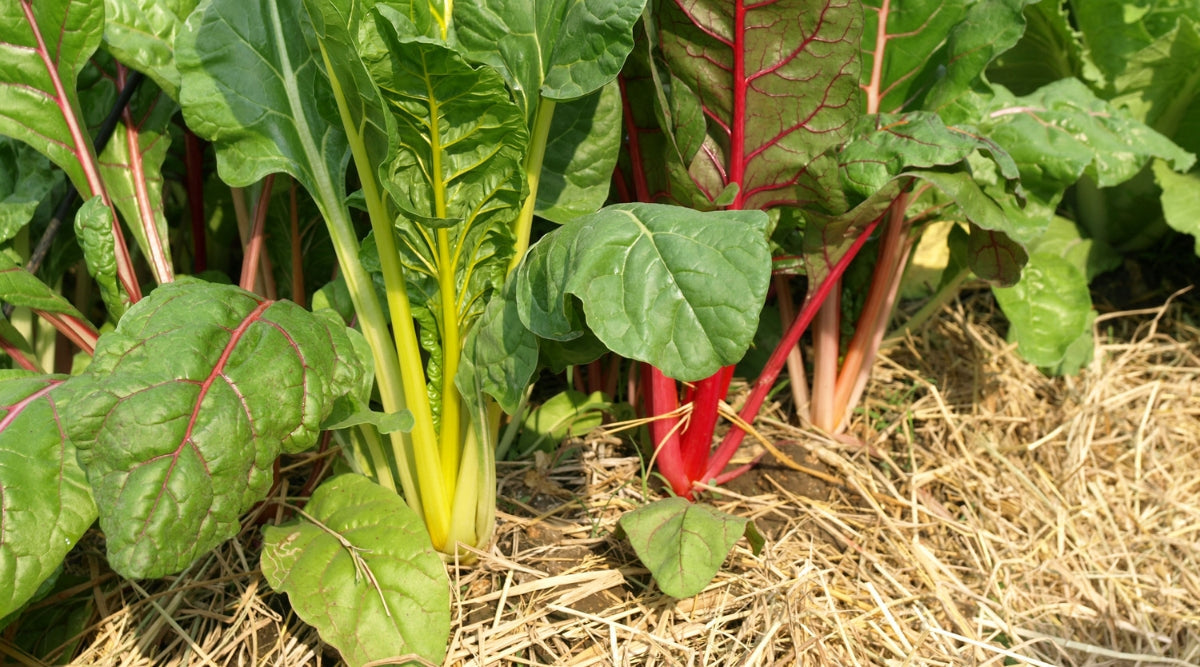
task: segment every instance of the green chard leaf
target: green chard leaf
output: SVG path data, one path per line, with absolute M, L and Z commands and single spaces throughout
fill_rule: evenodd
M 687 598 L 702 592 L 715 575 L 739 539 L 746 535 L 756 553 L 760 550 L 763 542 L 751 520 L 721 512 L 707 505 L 673 497 L 646 505 L 623 515 L 619 522 L 640 560 L 645 564 L 664 593 L 677 598 Z
M 510 85 L 519 105 L 531 123 L 540 97 L 560 101 L 574 100 L 594 92 L 614 80 L 633 47 L 633 26 L 641 15 L 647 0 L 606 0 L 602 2 L 586 2 L 582 0 L 482 0 L 456 5 L 454 14 L 456 39 L 467 57 L 495 68 Z
M 535 214 L 560 224 L 579 216 L 598 210 L 606 201 L 613 172 L 616 165 L 623 129 L 620 91 L 615 81 L 589 96 L 556 105 L 537 191 Z
M 53 169 L 47 159 L 28 145 L 8 137 L 0 137 L 0 243 L 12 239 L 29 223 L 40 203 L 61 179 L 61 173 Z
M 100 287 L 101 296 L 113 321 L 118 321 L 125 311 L 118 284 L 114 241 L 110 231 L 111 209 L 97 196 L 90 199 L 81 206 L 75 217 L 75 231 L 87 265 L 88 272 Z
M 528 137 L 521 112 L 510 100 L 503 80 L 490 68 L 474 69 L 455 51 L 443 45 L 396 35 L 389 25 L 379 25 L 389 48 L 389 59 L 373 64 L 372 73 L 394 118 L 399 140 L 380 169 L 381 181 L 401 213 L 396 222 L 397 243 L 415 316 L 420 326 L 420 342 L 428 354 L 426 373 L 432 406 L 437 415 L 446 370 L 456 377 L 462 340 L 480 317 L 492 293 L 501 287 L 513 252 L 511 227 L 526 192 L 521 166 Z
M 0 618 L 18 609 L 38 591 L 40 585 L 56 572 L 66 555 L 96 518 L 97 511 L 83 471 L 76 462 L 76 450 L 66 433 L 62 404 L 69 392 L 65 376 L 41 376 L 19 371 L 4 371 L 0 376 Z
M 446 654 L 446 639 L 450 631 L 450 590 L 443 564 L 418 516 L 394 493 L 357 474 L 342 474 L 323 483 L 314 493 L 300 518 L 289 524 L 265 527 L 261 568 L 270 586 L 286 594 L 300 618 L 317 628 L 323 639 L 338 649 L 348 664 L 354 666 L 406 658 L 404 665 L 418 658 L 440 664 Z
M 105 21 L 104 0 L 11 0 L 0 4 L 0 98 L 0 133 L 26 142 L 41 152 L 66 173 L 77 189 L 87 197 L 100 193 L 103 187 L 96 172 L 91 143 L 78 113 L 79 103 L 74 83 L 100 44 Z M 54 54 L 49 52 L 50 45 L 54 45 Z
M 1019 166 L 1023 186 L 1032 196 L 1049 205 L 1057 203 L 1064 191 L 1086 173 L 1102 187 L 1119 184 L 1133 177 L 1154 157 L 1165 159 L 1176 169 L 1187 170 L 1196 159 L 1162 135 L 1097 97 L 1081 82 L 1075 79 L 1065 79 L 1046 86 L 1030 95 L 1018 98 L 1000 89 L 988 103 L 979 129 L 1009 153 Z
M 759 211 L 723 211 L 700 213 L 682 208 L 652 204 L 627 204 L 607 207 L 591 215 L 578 218 L 543 238 L 532 248 L 517 273 L 517 300 L 521 321 L 539 337 L 568 341 L 584 334 L 583 322 L 607 348 L 623 356 L 653 364 L 669 376 L 687 381 L 702 378 L 741 358 L 751 341 L 769 280 L 770 256 L 766 238 L 767 215 Z
M 121 62 L 148 75 L 170 97 L 177 100 L 179 96 L 180 76 L 175 64 L 174 40 L 185 20 L 198 4 L 200 0 L 105 0 L 106 18 L 104 29 L 104 39 L 107 50 Z
M 112 203 L 123 216 L 158 282 L 170 282 L 174 277 L 169 240 L 169 230 L 164 213 L 162 168 L 171 144 L 169 126 L 178 106 L 150 82 L 144 82 L 128 105 L 125 116 L 100 156 L 100 169 L 112 199 Z M 121 75 L 114 79 L 121 82 Z
M 1156 160 L 1152 166 L 1156 182 L 1163 191 L 1161 201 L 1166 222 L 1177 231 L 1192 235 L 1195 241 L 1196 254 L 1200 256 L 1200 173 L 1179 174 L 1172 170 L 1162 160 Z
M 75 382 L 79 385 L 67 410 L 69 428 L 101 510 L 99 519 L 108 539 L 109 560 L 115 570 L 128 577 L 154 577 L 176 572 L 236 532 L 239 515 L 264 496 L 272 481 L 272 465 L 279 453 L 300 451 L 314 444 L 321 423 L 341 395 L 361 389 L 365 363 L 356 357 L 350 331 L 334 315 L 312 314 L 289 302 L 267 302 L 236 287 L 183 279 L 160 287 L 128 311 L 115 330 L 102 336 L 91 365 Z
M 1200 70 L 1194 64 L 1200 61 L 1200 8 L 1196 9 L 1192 18 L 1182 17 L 1176 26 L 1130 57 L 1114 84 L 1117 94 L 1111 102 L 1126 109 L 1135 117 L 1176 142 L 1183 148 L 1193 153 L 1200 153 Z

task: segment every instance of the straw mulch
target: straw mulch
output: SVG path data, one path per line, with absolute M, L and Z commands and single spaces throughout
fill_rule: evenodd
M 1195 303 L 1100 316 L 1094 364 L 1075 378 L 1048 378 L 1021 361 L 995 330 L 991 301 L 983 293 L 947 309 L 916 337 L 894 344 L 879 361 L 863 411 L 849 430 L 859 442 L 825 438 L 788 424 L 779 405 L 758 424 L 765 437 L 818 478 L 771 463 L 714 500 L 724 510 L 755 518 L 770 536 L 762 554 L 753 555 L 743 540 L 704 594 L 678 601 L 660 594 L 625 545 L 611 535 L 620 514 L 644 501 L 639 460 L 618 437 L 599 433 L 554 457 L 501 466 L 501 521 L 495 541 L 475 566 L 453 569 L 456 622 L 446 665 L 1200 665 L 1200 473 L 1200 340 Z M 256 528 L 252 527 L 177 579 L 136 584 L 106 576 L 96 554 L 85 553 L 78 566 L 91 569 L 94 578 L 74 593 L 92 616 L 73 661 L 82 665 L 336 665 L 336 654 L 290 612 L 285 599 L 270 592 L 256 570 Z M 17 652 L 0 639 L 0 655 L 12 662 Z

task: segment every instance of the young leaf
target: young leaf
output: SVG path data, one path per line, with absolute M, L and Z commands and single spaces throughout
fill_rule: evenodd
M 117 280 L 117 271 L 114 244 L 109 225 L 113 213 L 100 197 L 96 196 L 84 203 L 77 212 L 75 218 L 75 232 L 84 256 L 89 273 L 99 286 L 102 298 L 112 320 L 117 322 L 125 312 Z
M 685 380 L 700 379 L 741 358 L 752 339 L 769 280 L 770 256 L 765 236 L 767 217 L 762 211 L 724 211 L 701 213 L 682 208 L 653 204 L 615 205 L 576 219 L 543 238 L 530 252 L 518 273 L 517 298 L 521 320 L 535 335 L 565 341 L 584 333 L 574 299 L 580 300 L 588 327 L 612 352 L 652 364 L 669 376 Z
M 146 74 L 171 98 L 179 100 L 180 75 L 175 65 L 174 41 L 185 20 L 198 4 L 200 0 L 106 0 L 105 4 L 107 12 L 104 30 L 104 39 L 107 50 L 122 63 Z
M 567 390 L 555 395 L 533 410 L 525 413 L 521 423 L 521 435 L 516 447 L 516 456 L 524 457 L 536 450 L 550 451 L 570 436 L 580 436 L 601 425 L 604 411 L 608 410 L 612 404 L 601 391 L 588 394 L 571 390 Z
M 96 508 L 83 471 L 76 461 L 75 448 L 65 432 L 61 404 L 65 393 L 63 376 L 39 376 L 18 371 L 4 371 L 0 376 L 0 618 L 17 609 L 33 596 L 43 582 L 57 571 L 65 556 L 96 518 Z
M 445 569 L 417 515 L 397 495 L 358 475 L 346 474 L 328 480 L 318 488 L 306 506 L 304 516 L 289 524 L 265 527 L 261 568 L 271 587 L 286 594 L 300 618 L 317 628 L 323 640 L 336 647 L 349 665 L 355 666 L 415 656 L 440 665 L 445 655 L 450 626 L 450 598 Z
M 615 78 L 633 46 L 633 27 L 646 4 L 645 0 L 606 0 L 602 2 L 585 2 L 578 0 L 483 0 L 456 5 L 454 14 L 456 35 L 468 58 L 489 64 L 501 73 L 512 88 L 518 104 L 531 120 L 541 97 L 561 101 L 576 99 L 597 90 Z
M 627 536 L 639 559 L 651 572 L 662 591 L 675 598 L 687 598 L 702 592 L 715 575 L 739 539 L 744 535 L 750 538 L 756 553 L 763 543 L 749 519 L 724 513 L 704 504 L 690 502 L 682 498 L 673 497 L 646 505 L 625 514 L 619 520 L 619 525 Z
M 314 444 L 320 425 L 339 396 L 359 389 L 364 366 L 354 355 L 349 331 L 334 317 L 312 314 L 291 303 L 264 301 L 236 287 L 183 280 L 161 286 L 123 317 L 115 330 L 104 335 L 86 372 L 76 380 L 79 385 L 68 408 L 70 431 L 100 507 L 100 521 L 108 540 L 109 560 L 115 570 L 129 577 L 154 577 L 180 571 L 196 557 L 237 532 L 239 515 L 264 496 L 271 483 L 273 460 L 282 452 L 298 452 Z

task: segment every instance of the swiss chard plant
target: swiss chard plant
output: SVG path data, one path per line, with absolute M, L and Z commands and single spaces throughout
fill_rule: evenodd
M 785 365 L 797 407 L 811 424 L 832 434 L 845 430 L 889 323 L 914 240 L 931 221 L 955 223 L 952 242 L 959 271 L 946 277 L 944 293 L 952 293 L 969 274 L 991 282 L 1016 331 L 1060 327 L 1072 342 L 1090 328 L 1086 291 L 1058 291 L 1076 284 L 1057 270 L 1074 268 L 1055 253 L 1066 251 L 1053 216 L 1067 189 L 1085 178 L 1107 187 L 1131 179 L 1154 157 L 1163 175 L 1190 167 L 1194 158 L 1154 129 L 1098 96 L 1077 79 L 1056 77 L 1019 94 L 988 80 L 988 66 L 1022 39 L 1027 2 L 845 2 L 786 0 L 765 3 L 664 0 L 652 4 L 640 46 L 622 75 L 627 133 L 617 191 L 631 200 L 668 202 L 704 210 L 763 210 L 770 215 L 776 263 L 775 286 L 787 327 L 726 436 L 714 447 L 714 428 L 732 376 L 732 367 L 680 389 L 670 369 L 645 365 L 642 386 L 657 468 L 677 496 L 694 498 L 699 484 L 719 483 L 746 470 L 727 466 Z M 686 544 L 698 532 L 672 516 L 656 530 L 639 530 L 634 546 L 658 565 L 660 582 L 696 567 Z M 846 269 L 864 247 L 872 248 L 871 277 L 865 286 L 842 284 Z M 1041 356 L 1037 341 L 1021 342 L 1023 354 L 1052 367 L 1068 353 L 1065 347 Z M 804 274 L 807 296 L 793 306 L 788 275 Z M 807 367 L 797 345 L 812 325 Z M 685 595 L 697 587 L 672 588 Z M 623 524 L 643 521 L 634 513 Z
M 514 413 L 539 366 L 560 367 L 608 350 L 664 368 L 677 377 L 697 380 L 739 359 L 751 341 L 769 280 L 768 216 L 760 211 L 696 211 L 652 202 L 603 206 L 622 134 L 617 76 L 633 44 L 641 0 L 588 3 L 554 0 L 447 4 L 344 0 L 182 0 L 150 6 L 134 0 L 18 0 L 1 8 L 0 132 L 33 146 L 1 145 L 19 159 L 8 172 L 22 207 L 4 208 L 11 243 L 0 264 L 0 297 L 52 325 L 85 353 L 74 367 L 47 374 L 27 331 L 5 323 L 0 338 L 19 370 L 4 371 L 0 445 L 0 618 L 51 587 L 65 554 L 98 517 L 112 567 L 127 578 L 177 573 L 238 530 L 240 515 L 269 495 L 278 456 L 312 448 L 323 429 L 339 429 L 349 471 L 324 483 L 307 500 L 277 499 L 296 519 L 265 531 L 263 573 L 352 665 L 393 658 L 441 660 L 449 621 L 449 586 L 439 558 L 465 560 L 489 542 L 495 521 L 495 450 L 503 409 Z M 248 224 L 238 287 L 179 276 L 164 206 L 164 167 L 176 118 L 214 147 L 218 173 L 237 209 L 246 192 L 259 194 Z M 301 275 L 300 209 L 315 208 L 337 260 L 337 277 L 313 301 L 351 309 L 314 311 L 255 291 L 275 292 L 267 233 L 277 174 L 291 203 L 289 277 Z M 22 245 L 40 201 L 56 183 L 45 160 L 59 168 L 85 201 L 74 213 L 76 247 L 102 299 L 63 298 Z M 110 131 L 92 130 L 93 105 L 114 110 Z M 561 225 L 533 244 L 534 215 Z M 308 298 L 301 280 L 289 289 L 295 302 Z

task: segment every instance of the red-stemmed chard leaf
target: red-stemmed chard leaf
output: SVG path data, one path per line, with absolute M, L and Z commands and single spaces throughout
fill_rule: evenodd
M 169 123 L 179 107 L 157 87 L 147 82 L 143 84 L 125 109 L 119 126 L 100 157 L 101 172 L 110 190 L 113 203 L 125 218 L 157 281 L 163 283 L 173 281 L 174 275 L 168 238 L 168 227 L 163 211 L 163 181 L 161 172 L 170 144 Z M 113 63 L 113 72 L 108 72 L 119 91 L 125 87 L 129 71 L 118 63 Z
M 59 567 L 68 552 L 96 518 L 96 509 L 83 472 L 77 463 L 75 448 L 66 435 L 61 406 L 65 376 L 36 375 L 21 371 L 0 371 L 0 619 L 20 608 Z
M 6 255 L 0 253 L 0 299 L 16 306 L 29 308 L 45 319 L 82 349 L 90 353 L 95 347 L 99 334 L 93 325 L 69 302 L 28 271 L 18 265 Z
M 75 80 L 99 45 L 104 27 L 104 0 L 11 0 L 0 5 L 0 133 L 25 141 L 40 151 L 65 172 L 84 198 L 100 195 L 106 204 L 111 203 L 80 113 Z M 129 300 L 135 302 L 142 297 L 118 221 L 114 213 L 111 223 L 121 284 Z
M 296 452 L 311 446 L 337 398 L 360 388 L 364 370 L 349 336 L 354 335 L 336 318 L 310 313 L 291 303 L 266 301 L 236 287 L 182 280 L 162 286 L 128 312 L 114 331 L 103 336 L 68 408 L 69 429 L 95 494 L 113 568 L 127 577 L 156 577 L 181 570 L 197 557 L 237 532 L 239 514 L 264 497 L 272 481 L 272 462 L 282 452 Z
M 757 2 L 709 0 L 665 0 L 658 5 L 659 41 L 671 71 L 699 97 L 707 121 L 708 135 L 688 168 L 694 181 L 715 203 L 731 184 L 740 188 L 728 208 L 766 209 L 782 205 L 798 205 L 815 197 L 802 188 L 799 176 L 812 159 L 848 136 L 860 111 L 858 47 L 863 17 L 856 3 L 836 1 L 780 0 Z

